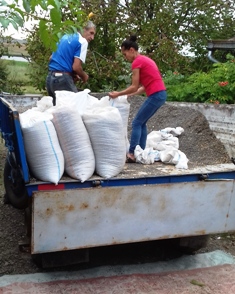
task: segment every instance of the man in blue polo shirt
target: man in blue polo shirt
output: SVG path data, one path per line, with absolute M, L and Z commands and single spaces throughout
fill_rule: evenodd
M 68 34 L 64 35 L 59 42 L 56 51 L 51 55 L 49 63 L 49 72 L 46 79 L 46 86 L 48 94 L 53 97 L 53 105 L 56 105 L 55 91 L 60 90 L 65 90 L 75 92 L 79 92 L 75 84 L 76 81 L 81 80 L 86 83 L 89 77 L 85 71 L 83 71 L 82 63 L 85 63 L 88 45 L 89 42 L 93 40 L 96 32 L 96 28 L 93 22 L 88 21 L 83 28 L 81 33 L 78 32 L 70 35 Z

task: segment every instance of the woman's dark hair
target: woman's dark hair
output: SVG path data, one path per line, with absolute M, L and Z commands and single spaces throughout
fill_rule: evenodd
M 121 45 L 121 48 L 125 48 L 123 49 L 128 50 L 131 48 L 134 48 L 137 52 L 138 50 L 138 44 L 136 42 L 137 38 L 136 35 L 132 35 L 124 41 L 123 42 Z

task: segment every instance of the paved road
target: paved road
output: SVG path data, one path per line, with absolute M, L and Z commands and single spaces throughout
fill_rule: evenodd
M 0 277 L 0 294 L 9 294 L 20 293 L 24 294 L 31 293 L 37 294 L 41 293 L 60 294 L 70 293 L 93 294 L 99 293 L 106 294 L 138 293 L 143 294 L 149 294 L 153 293 L 162 294 L 199 294 L 203 293 L 212 294 L 235 294 L 235 257 L 222 251 L 218 250 L 213 252 L 181 257 L 168 261 L 131 265 L 101 266 L 79 271 L 70 272 L 52 272 L 24 275 L 7 275 Z

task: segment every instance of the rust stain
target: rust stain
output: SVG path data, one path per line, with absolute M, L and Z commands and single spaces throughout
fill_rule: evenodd
M 120 194 L 120 189 L 110 188 L 111 189 L 107 189 L 103 195 L 101 195 L 101 197 L 100 202 L 104 204 L 105 204 L 106 207 L 111 207 L 115 206 L 116 200 L 117 202 L 119 198 L 120 200 L 120 195 L 122 195 L 122 191 Z
M 74 206 L 71 204 L 68 209 L 69 211 L 73 211 L 74 210 Z
M 80 205 L 80 209 L 85 209 L 89 207 L 88 203 L 83 203 Z
M 200 231 L 196 231 L 194 232 L 198 235 L 206 235 L 206 231 L 204 230 L 198 230 Z
M 73 207 L 75 206 L 71 204 L 69 205 L 64 205 L 60 203 L 59 205 L 58 203 L 58 209 L 64 211 L 72 211 L 76 208 Z
M 53 211 L 52 209 L 48 208 L 46 210 L 46 214 L 47 216 L 51 216 Z

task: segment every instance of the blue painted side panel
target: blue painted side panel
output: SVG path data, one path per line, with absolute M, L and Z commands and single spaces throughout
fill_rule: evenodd
M 103 179 L 99 181 L 97 180 L 89 180 L 82 183 L 78 181 L 73 180 L 68 182 L 60 182 L 57 186 L 53 184 L 47 183 L 32 183 L 26 186 L 28 193 L 31 198 L 33 192 L 43 190 L 47 191 L 58 190 L 93 188 L 98 187 L 102 188 L 107 187 L 123 187 L 143 185 L 164 184 L 184 183 L 197 182 L 202 182 L 202 174 L 191 174 L 189 175 L 173 175 L 150 177 L 122 179 L 109 179 L 107 180 Z M 207 175 L 206 182 L 216 181 L 220 181 L 235 180 L 235 170 L 230 172 L 211 173 Z
M 24 145 L 18 112 L 3 98 L 0 98 L 0 129 L 1 135 L 5 142 L 5 144 L 9 152 L 13 152 L 15 155 L 17 163 L 21 168 L 22 172 L 22 176 L 25 183 L 29 183 L 30 179 L 29 174 Z

